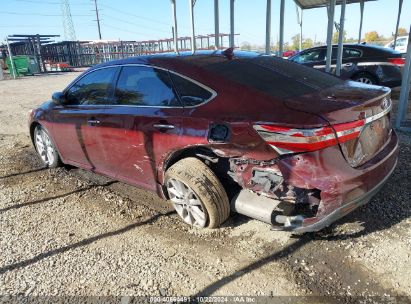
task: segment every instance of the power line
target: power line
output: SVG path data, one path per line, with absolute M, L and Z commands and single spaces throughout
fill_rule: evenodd
M 119 13 L 127 15 L 141 19 L 152 22 L 158 24 L 162 24 L 167 26 L 169 27 L 172 25 L 169 23 L 160 21 L 160 20 L 153 19 L 146 17 L 134 14 L 134 13 L 127 12 L 105 4 L 99 4 L 102 6 L 113 11 L 119 12 Z M 211 31 L 210 27 L 206 29 L 201 27 L 195 27 L 198 29 L 202 30 Z M 180 27 L 188 29 L 192 28 L 191 27 L 183 26 L 178 26 Z M 169 31 L 166 32 L 169 33 Z
M 49 4 L 58 5 L 62 4 L 59 2 L 47 1 L 43 1 L 27 0 L 13 0 L 19 2 L 24 2 L 40 4 Z M 75 4 L 70 4 L 73 5 L 90 5 L 86 3 L 73 3 Z
M 169 31 L 163 29 L 155 28 L 143 25 L 128 21 L 115 17 L 109 15 L 105 13 L 102 14 L 102 15 L 110 19 L 111 19 L 124 23 L 137 26 L 143 28 L 150 30 L 161 32 L 169 34 Z
M 116 27 L 109 25 L 105 25 L 105 27 L 107 27 L 118 30 L 125 32 L 126 32 L 130 33 L 144 36 L 149 36 L 145 33 L 142 33 L 128 30 L 121 28 Z M 152 37 L 151 35 L 150 37 Z
M 116 11 L 120 13 L 135 17 L 149 21 L 170 26 L 170 23 L 161 22 L 161 21 L 137 15 L 126 11 L 120 10 L 111 6 L 105 4 L 101 4 L 101 6 L 105 7 L 111 10 Z
M 62 27 L 57 25 L 39 24 L 22 25 L 18 24 L 20 25 L 0 25 L 1 28 L 25 28 L 42 27 L 56 28 L 60 28 Z M 82 23 L 77 25 L 81 26 L 91 26 L 91 24 L 87 23 Z
M 52 14 L 34 13 L 29 13 L 11 12 L 6 12 L 2 11 L 0 14 L 11 15 L 23 15 L 38 16 L 55 17 L 61 17 L 64 15 L 60 14 Z M 79 14 L 81 15 L 73 15 L 71 16 L 85 17 L 94 16 L 92 15 L 83 15 Z

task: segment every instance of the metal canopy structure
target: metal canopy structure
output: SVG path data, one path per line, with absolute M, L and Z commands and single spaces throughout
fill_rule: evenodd
M 406 62 L 403 71 L 403 75 L 400 96 L 399 101 L 398 112 L 396 120 L 396 128 L 404 131 L 411 132 L 411 127 L 402 127 L 402 123 L 407 120 L 408 106 L 411 82 L 411 43 L 408 43 L 407 51 L 406 56 Z M 410 25 L 409 40 L 411 42 L 411 27 Z
M 295 3 L 302 9 L 311 9 L 315 8 L 326 7 L 330 5 L 330 1 L 328 0 L 295 0 Z M 372 1 L 378 1 L 376 0 L 346 0 L 346 4 L 350 4 L 357 3 Z M 337 0 L 335 5 L 339 5 L 343 4 L 344 0 Z
M 364 11 L 365 7 L 365 2 L 376 1 L 378 0 L 293 0 L 301 10 L 301 19 L 297 7 L 298 22 L 300 26 L 300 46 L 302 42 L 302 14 L 303 10 L 318 8 L 326 8 L 328 17 L 327 34 L 326 72 L 331 72 L 332 53 L 333 49 L 332 41 L 334 24 L 339 32 L 338 42 L 337 59 L 335 72 L 337 76 L 340 76 L 342 63 L 343 53 L 344 28 L 345 20 L 346 4 L 359 4 L 360 12 L 359 32 L 358 37 L 358 43 L 361 43 Z M 271 20 L 272 0 L 266 0 L 266 23 L 265 54 L 271 54 Z M 284 28 L 285 6 L 285 0 L 280 0 L 279 49 L 279 55 L 282 56 L 284 43 Z M 194 8 L 196 0 L 188 0 L 189 4 L 191 27 L 191 49 L 194 54 L 196 47 L 194 41 L 195 34 L 194 15 Z M 230 8 L 230 47 L 235 48 L 234 37 L 234 21 L 235 11 L 234 6 L 235 0 L 229 0 Z M 215 42 L 215 48 L 219 49 L 219 42 L 217 38 L 219 33 L 219 0 L 214 0 L 214 24 L 216 41 Z M 170 0 L 172 9 L 173 31 L 174 39 L 177 39 L 176 1 L 177 0 Z M 397 36 L 403 1 L 403 0 L 399 0 L 398 16 L 395 31 L 395 39 Z M 335 6 L 341 5 L 340 23 L 334 23 L 335 15 Z M 409 82 L 411 71 L 405 71 L 406 84 Z M 402 94 L 404 97 L 409 90 L 409 86 L 403 85 L 403 90 Z M 406 68 L 410 69 L 411 54 L 409 50 L 408 55 L 408 64 Z M 175 51 L 178 52 L 178 47 L 175 42 Z M 403 107 L 406 107 L 403 102 Z
M 10 42 L 14 42 L 16 44 L 20 44 L 24 48 L 29 47 L 27 52 L 36 57 L 38 66 L 40 71 L 43 69 L 44 72 L 46 69 L 44 63 L 42 59 L 42 54 L 41 49 L 42 45 L 54 42 L 54 40 L 51 40 L 52 38 L 59 37 L 59 35 L 42 35 L 37 34 L 33 35 L 10 35 L 6 37 L 6 41 L 11 64 L 14 71 L 13 54 L 10 47 Z M 16 73 L 13 73 L 13 78 L 16 78 Z
M 377 0 L 294 0 L 297 5 L 303 10 L 306 9 L 310 9 L 326 7 L 327 9 L 328 20 L 327 33 L 327 46 L 326 67 L 326 71 L 329 72 L 331 71 L 332 43 L 335 9 L 335 5 L 341 5 L 341 9 L 340 22 L 338 25 L 338 31 L 339 33 L 336 70 L 336 75 L 340 76 L 342 62 L 343 46 L 343 36 L 344 30 L 346 5 L 349 4 L 360 3 L 360 19 L 359 32 L 358 43 L 361 43 L 362 31 L 363 18 L 364 10 L 364 2 L 375 1 Z M 302 36 L 300 39 L 302 40 Z

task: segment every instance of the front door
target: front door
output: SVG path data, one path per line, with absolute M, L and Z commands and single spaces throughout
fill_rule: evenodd
M 110 148 L 107 144 L 106 139 L 110 134 L 111 130 L 106 120 L 106 104 L 110 103 L 113 92 L 113 83 L 116 78 L 118 71 L 118 67 L 109 67 L 93 71 L 87 74 L 72 85 L 66 90 L 65 95 L 66 102 L 62 105 L 55 107 L 53 114 L 53 124 L 52 131 L 54 140 L 61 155 L 66 162 L 98 172 L 104 173 L 114 177 L 108 158 Z
M 316 49 L 312 49 L 304 51 L 299 54 L 292 59 L 292 61 L 311 67 L 313 67 L 317 68 L 323 66 L 325 66 L 325 49 L 321 48 L 314 48 Z

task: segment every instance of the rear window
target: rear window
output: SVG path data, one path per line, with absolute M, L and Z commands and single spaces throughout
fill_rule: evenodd
M 284 98 L 311 93 L 330 87 L 334 86 L 343 82 L 341 79 L 321 71 L 285 60 L 281 58 L 269 56 L 259 56 L 252 58 L 245 58 L 229 60 L 223 57 L 216 57 L 213 61 L 200 60 L 200 64 L 203 68 L 226 78 L 231 81 L 257 90 L 274 97 Z
M 171 78 L 184 106 L 186 107 L 195 106 L 199 105 L 209 100 L 212 96 L 211 92 L 192 82 L 184 78 L 173 73 L 170 73 Z

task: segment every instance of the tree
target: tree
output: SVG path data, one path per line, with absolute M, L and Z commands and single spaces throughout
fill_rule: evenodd
M 345 42 L 348 43 L 357 43 L 358 41 L 358 40 L 352 37 L 348 38 L 347 38 Z
M 292 45 L 291 45 L 294 50 L 298 50 L 300 46 L 300 34 L 297 34 L 293 36 L 292 39 Z
M 381 38 L 377 31 L 373 31 L 365 33 L 365 41 L 368 43 L 373 42 L 377 42 Z
M 404 28 L 400 27 L 399 29 L 398 27 L 398 36 L 404 36 L 408 35 L 408 31 Z
M 311 48 L 314 46 L 314 43 L 312 39 L 310 38 L 306 38 L 308 39 L 303 40 L 302 44 L 302 48 L 304 49 Z
M 252 48 L 250 43 L 246 41 L 244 41 L 241 45 L 241 50 L 244 50 L 251 51 Z
M 339 37 L 339 31 L 337 31 L 333 33 L 333 35 L 332 42 L 334 43 L 338 43 Z M 343 43 L 347 42 L 346 41 L 347 32 L 344 29 L 343 39 Z

